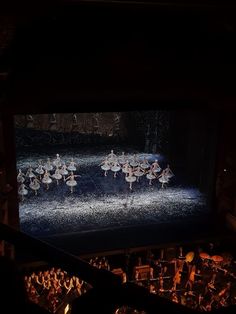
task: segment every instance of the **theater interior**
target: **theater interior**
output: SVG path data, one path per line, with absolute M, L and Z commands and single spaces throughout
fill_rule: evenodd
M 235 61 L 236 49 L 236 6 L 233 1 L 167 0 L 134 1 L 66 0 L 4 2 L 0 4 L 0 267 L 1 279 L 0 286 L 2 305 L 11 313 L 117 313 L 193 313 L 209 311 L 215 313 L 235 313 L 236 307 L 236 149 L 235 145 L 236 123 Z

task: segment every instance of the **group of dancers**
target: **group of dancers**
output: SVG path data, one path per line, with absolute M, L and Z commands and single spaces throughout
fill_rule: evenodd
M 25 174 L 20 168 L 17 176 L 18 188 L 18 193 L 22 201 L 28 193 L 28 188 L 34 191 L 34 194 L 37 195 L 42 183 L 45 185 L 48 191 L 50 184 L 54 181 L 56 181 L 56 184 L 59 185 L 59 181 L 63 179 L 63 180 L 70 189 L 70 191 L 72 194 L 77 183 L 75 178 L 80 177 L 80 175 L 74 173 L 77 169 L 77 165 L 72 157 L 70 161 L 67 166 L 66 162 L 62 162 L 59 154 L 56 154 L 56 158 L 51 162 L 50 158 L 48 158 L 44 165 L 40 159 L 38 165 L 34 170 L 30 164 Z
M 126 182 L 128 182 L 130 190 L 132 190 L 132 184 L 135 182 L 139 182 L 140 178 L 144 175 L 149 181 L 149 185 L 152 185 L 152 180 L 158 179 L 161 184 L 162 188 L 165 186 L 174 175 L 168 164 L 166 168 L 162 169 L 159 164 L 157 158 L 154 162 L 150 163 L 145 156 L 142 160 L 135 154 L 130 158 L 127 157 L 123 151 L 121 156 L 117 157 L 117 156 L 112 149 L 111 152 L 106 156 L 104 161 L 100 164 L 101 168 L 104 172 L 104 176 L 107 176 L 108 170 L 112 171 L 115 179 L 119 171 L 124 172 Z
M 34 169 L 30 164 L 25 173 L 20 168 L 17 175 L 18 189 L 18 193 L 22 201 L 29 192 L 29 189 L 33 191 L 36 196 L 42 184 L 49 190 L 49 186 L 55 181 L 58 186 L 62 179 L 70 189 L 72 194 L 77 183 L 76 178 L 81 176 L 77 174 L 78 166 L 73 158 L 68 162 L 62 161 L 61 156 L 57 153 L 55 159 L 51 161 L 49 157 L 45 163 L 41 160 L 38 161 L 38 165 Z M 149 180 L 149 185 L 152 185 L 152 180 L 158 179 L 162 185 L 162 189 L 174 175 L 168 164 L 163 170 L 160 166 L 157 159 L 150 164 L 145 156 L 142 160 L 135 154 L 130 158 L 123 152 L 118 158 L 112 149 L 111 151 L 105 158 L 100 165 L 99 165 L 104 172 L 104 176 L 107 176 L 109 170 L 113 173 L 114 178 L 116 178 L 117 173 L 121 171 L 124 175 L 126 181 L 129 185 L 130 190 L 132 190 L 132 186 L 134 182 L 138 182 L 143 175 Z

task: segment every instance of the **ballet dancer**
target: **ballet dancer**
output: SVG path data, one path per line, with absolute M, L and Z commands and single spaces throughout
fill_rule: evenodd
M 23 183 L 21 183 L 18 189 L 18 193 L 21 197 L 22 202 L 24 200 L 24 196 L 28 194 L 28 191 L 25 184 Z
M 55 179 L 56 179 L 57 183 L 58 186 L 59 184 L 59 180 L 63 179 L 62 178 L 62 175 L 61 175 L 59 167 L 56 167 L 55 173 L 51 176 Z
M 26 175 L 22 172 L 22 171 L 20 168 L 17 176 L 17 182 L 19 183 L 23 183 L 25 180 L 24 176 Z
M 53 183 L 52 182 L 52 179 L 49 177 L 51 177 L 50 173 L 46 170 L 45 171 L 42 181 L 45 185 L 46 183 L 46 187 L 47 191 L 49 188 L 49 184 Z
M 149 185 L 152 185 L 152 180 L 156 178 L 156 176 L 151 168 L 150 170 L 149 168 L 147 175 L 146 173 L 146 177 L 149 181 Z
M 69 171 L 76 171 L 76 164 L 73 158 L 71 158 L 71 160 L 68 167 L 67 167 Z
M 75 177 L 81 177 L 78 175 L 74 175 L 74 173 L 72 172 L 69 174 L 71 175 L 66 178 L 66 183 L 70 188 L 71 193 L 73 193 L 73 191 L 74 187 L 78 184 L 77 183 L 75 179 Z
M 104 161 L 100 164 L 98 165 L 101 166 L 101 169 L 104 170 L 104 176 L 107 176 L 107 171 L 111 169 L 110 164 L 109 160 L 108 162 L 108 157 L 106 157 Z
M 64 161 L 63 164 L 60 170 L 60 173 L 63 177 L 64 183 L 66 180 L 65 176 L 68 175 L 67 167 Z
M 151 168 L 154 173 L 160 172 L 161 170 L 161 168 L 159 164 L 157 158 L 154 162 L 153 164 L 152 162 Z
M 117 172 L 120 171 L 121 167 L 119 163 L 117 162 L 119 161 L 114 161 L 111 167 L 111 171 L 115 172 L 114 173 L 114 178 L 116 178 Z
M 134 170 L 133 174 L 134 172 L 134 174 L 137 178 L 137 182 L 139 182 L 139 178 L 144 175 L 145 172 L 144 171 L 141 167 L 141 166 L 138 165 Z
M 129 183 L 129 187 L 131 191 L 132 189 L 132 185 L 136 180 L 136 178 L 133 174 L 133 172 L 132 167 L 129 167 L 128 176 L 125 177 L 125 180 Z
M 31 181 L 29 185 L 29 186 L 34 192 L 36 196 L 37 194 L 37 192 L 40 188 L 40 182 L 35 176 Z

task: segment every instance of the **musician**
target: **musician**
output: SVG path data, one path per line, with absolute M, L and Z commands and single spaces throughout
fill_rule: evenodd
M 190 288 L 188 289 L 191 291 L 192 291 L 193 285 L 195 281 L 195 277 L 196 267 L 194 264 L 192 267 L 190 265 L 189 270 L 189 276 L 185 286 L 186 289 Z

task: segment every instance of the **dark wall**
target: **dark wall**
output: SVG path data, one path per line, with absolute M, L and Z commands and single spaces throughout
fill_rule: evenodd
M 170 156 L 170 160 L 178 169 L 182 174 L 188 178 L 189 183 L 196 184 L 204 191 L 209 191 L 209 189 L 213 183 L 214 174 L 217 155 L 218 124 L 218 117 L 210 112 L 202 110 L 176 110 L 171 117 L 170 129 L 171 135 Z

